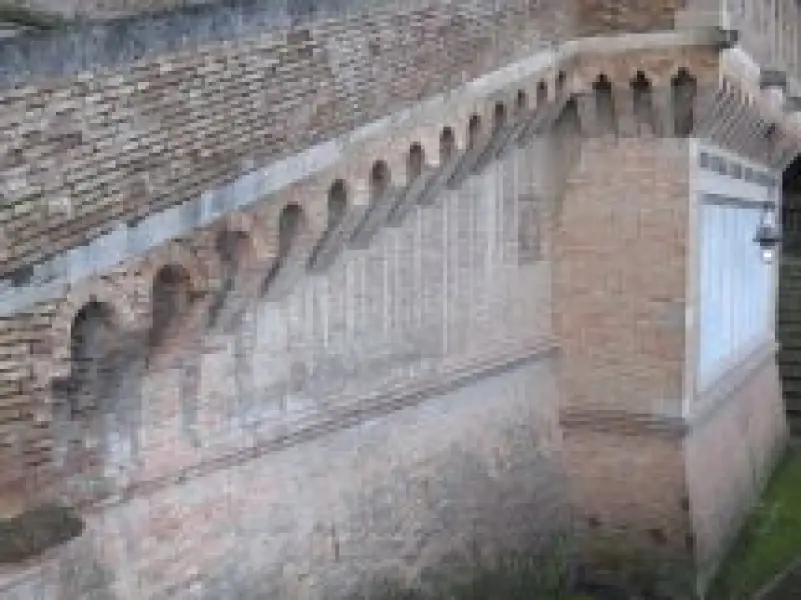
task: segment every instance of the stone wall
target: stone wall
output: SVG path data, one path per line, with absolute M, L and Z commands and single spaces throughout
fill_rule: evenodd
M 426 400 L 424 404 L 379 418 L 368 419 L 357 426 L 180 483 L 164 486 L 88 518 L 88 532 L 21 575 L 0 577 L 0 595 L 10 600 L 35 597 L 50 600 L 77 600 L 88 597 L 141 598 L 338 598 L 376 575 L 430 584 L 452 569 L 472 563 L 477 547 L 486 559 L 500 552 L 533 551 L 542 548 L 549 535 L 562 532 L 567 524 L 564 484 L 559 465 L 561 440 L 555 411 L 557 400 L 552 358 L 544 356 Z

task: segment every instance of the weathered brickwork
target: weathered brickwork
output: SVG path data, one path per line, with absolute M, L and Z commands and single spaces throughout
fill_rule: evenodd
M 446 90 L 535 49 L 559 12 L 547 3 L 531 14 L 526 3 L 515 0 L 502 6 L 429 4 L 311 23 L 299 30 L 279 30 L 233 43 L 209 45 L 140 61 L 108 73 L 37 84 L 33 73 L 31 85 L 3 92 L 3 131 L 5 143 L 2 176 L 5 184 L 2 222 L 7 248 L 2 274 L 6 277 L 18 268 L 74 246 L 116 226 L 199 195 L 262 163 L 297 151 L 433 93 Z
M 576 2 L 577 20 L 576 34 L 581 35 L 591 35 L 606 34 L 619 31 L 630 32 L 639 32 L 659 30 L 670 30 L 674 28 L 674 18 L 677 11 L 684 8 L 688 0 L 654 0 L 650 1 L 640 0 L 579 0 Z
M 392 136 L 399 147 L 388 152 L 382 139 L 355 146 L 350 158 L 357 164 L 337 165 L 314 178 L 289 187 L 246 213 L 238 213 L 214 223 L 208 230 L 196 232 L 191 241 L 177 240 L 159 247 L 138 264 L 128 264 L 100 279 L 87 281 L 73 287 L 67 298 L 41 317 L 52 326 L 38 338 L 40 350 L 32 363 L 19 377 L 25 378 L 35 390 L 13 388 L 9 404 L 19 404 L 23 396 L 29 404 L 51 407 L 53 383 L 68 377 L 72 371 L 70 341 L 74 318 L 80 309 L 93 299 L 112 307 L 114 328 L 121 333 L 120 340 L 131 346 L 132 340 L 146 338 L 148 327 L 159 327 L 151 321 L 156 306 L 153 287 L 155 276 L 166 265 L 178 265 L 186 272 L 192 293 L 199 297 L 181 324 L 181 343 L 185 345 L 203 333 L 207 315 L 221 294 L 230 292 L 225 286 L 230 284 L 244 297 L 258 297 L 257 287 L 280 257 L 279 214 L 285 206 L 300 206 L 302 218 L 298 235 L 292 246 L 292 263 L 302 264 L 316 243 L 325 239 L 326 199 L 332 182 L 341 176 L 347 183 L 351 211 L 357 216 L 367 201 L 369 181 L 364 180 L 376 155 L 386 154 L 393 184 L 401 185 L 406 178 L 408 150 L 414 140 L 422 140 L 427 160 L 435 167 L 438 160 L 437 133 L 441 131 L 440 123 L 425 122 Z M 514 258 L 515 238 L 519 231 L 514 200 L 520 193 L 529 197 L 543 182 L 539 181 L 544 170 L 527 171 L 522 168 L 527 155 L 525 151 L 494 167 L 501 170 L 484 184 L 484 189 L 497 188 L 491 182 L 509 180 L 497 192 L 508 196 L 503 211 L 499 207 L 488 223 L 496 223 L 480 240 L 472 222 L 488 209 L 477 209 L 451 223 L 461 223 L 461 236 L 469 234 L 472 244 L 500 244 L 502 231 L 506 238 L 503 255 L 487 249 L 474 258 L 482 263 L 505 255 L 509 268 L 517 269 L 518 260 Z M 443 331 L 442 318 L 448 318 L 446 354 L 458 354 L 462 342 L 464 307 L 433 313 L 423 305 L 403 311 L 421 315 L 428 310 L 423 323 L 418 316 L 417 327 Z M 34 452 L 41 444 L 34 431 L 45 433 L 47 428 L 33 429 L 9 417 L 9 437 L 23 435 L 5 456 L 4 477 L 16 481 L 26 471 L 19 459 L 21 453 Z M 491 123 L 495 101 L 483 105 L 445 107 L 442 125 L 452 126 L 457 148 L 464 149 L 468 114 L 480 115 L 483 123 Z M 416 268 L 418 283 L 408 285 L 412 265 L 406 264 L 403 285 L 393 284 L 395 290 L 350 306 L 351 314 L 360 315 L 364 307 L 377 303 L 374 316 L 382 318 L 386 310 L 396 310 L 394 305 L 384 306 L 390 296 L 414 294 L 421 284 L 422 266 Z M 237 260 L 248 264 L 240 266 L 236 281 L 225 281 L 227 276 L 216 245 L 225 231 L 242 233 L 246 247 L 240 249 Z M 371 262 L 370 277 L 382 275 L 374 267 L 394 259 L 398 252 L 409 252 L 420 244 L 411 240 L 437 235 L 438 218 L 436 210 L 418 226 L 426 226 L 415 235 L 407 229 L 404 245 L 387 249 L 387 259 L 380 253 Z M 510 312 L 499 306 L 490 314 L 480 306 L 474 307 L 473 317 L 480 319 L 472 325 L 495 336 L 528 332 L 516 325 L 501 330 L 493 319 L 504 314 L 517 314 L 527 303 L 512 302 Z M 549 209 L 546 204 L 535 204 L 534 238 L 538 245 L 545 231 L 537 222 L 544 223 Z M 455 299 L 461 303 L 470 297 L 460 296 L 465 289 L 454 266 L 448 268 L 449 277 L 458 277 L 451 286 Z M 536 82 L 548 77 L 548 73 L 538 73 L 529 81 L 516 83 L 513 90 L 523 89 L 533 99 Z M 427 307 L 441 303 L 441 287 L 424 288 Z M 492 277 L 502 277 L 489 271 L 486 292 L 473 280 L 464 282 L 482 294 L 494 290 Z M 426 255 L 427 269 L 441 270 L 443 254 Z M 506 302 L 523 294 L 503 285 L 498 294 Z M 289 277 L 278 288 L 294 284 L 301 273 L 288 269 Z M 455 233 L 442 237 L 442 243 L 453 245 L 460 239 Z M 361 271 L 349 286 L 367 284 Z M 462 253 L 448 253 L 452 260 L 472 252 L 469 245 Z M 474 198 L 480 188 L 468 187 L 462 193 Z M 547 321 L 549 316 L 547 301 L 538 314 Z M 442 276 L 434 271 L 428 276 L 433 285 Z M 515 94 L 511 93 L 502 98 L 511 108 Z M 160 365 L 160 355 L 151 358 L 151 368 Z M 321 340 L 308 340 L 308 346 L 311 350 Z M 385 288 L 384 278 L 371 284 Z M 196 347 L 196 355 L 202 355 L 207 349 Z M 540 289 L 547 292 L 547 276 Z M 541 328 L 529 332 L 536 338 Z M 526 295 L 536 303 L 538 295 Z M 345 297 L 338 300 L 341 311 Z M 513 182 L 508 176 L 518 172 Z M 49 409 L 40 417 L 46 420 Z M 349 328 L 355 326 L 350 316 Z M 394 303 L 408 302 L 398 298 Z
M 431 399 L 423 405 L 241 464 L 177 485 L 167 486 L 88 518 L 88 534 L 52 554 L 48 560 L 4 591 L 4 598 L 42 597 L 75 600 L 113 591 L 117 598 L 243 597 L 298 598 L 337 597 L 377 574 L 432 584 L 440 573 L 471 563 L 476 547 L 487 557 L 514 549 L 531 551 L 566 524 L 564 482 L 559 465 L 560 436 L 555 409 L 556 382 L 551 373 L 554 359 L 545 359 Z
M 680 436 L 646 429 L 623 431 L 591 425 L 565 427 L 563 446 L 572 504 L 576 509 L 576 527 L 584 539 L 590 562 L 595 557 L 604 560 L 630 556 L 639 552 L 692 560 L 692 530 L 687 508 L 688 498 L 685 468 Z
M 469 369 L 494 360 L 499 356 L 529 353 L 551 342 L 550 279 L 546 246 L 540 238 L 532 241 L 541 247 L 540 259 L 522 265 L 518 241 L 520 214 L 514 191 L 514 173 L 522 174 L 526 151 L 518 151 L 463 187 L 443 195 L 439 203 L 416 211 L 397 227 L 378 231 L 368 250 L 348 251 L 324 273 L 296 280 L 285 297 L 273 300 L 229 298 L 222 310 L 244 301 L 243 311 L 226 330 L 189 331 L 185 321 L 179 324 L 184 344 L 158 347 L 163 356 L 148 356 L 148 350 L 116 371 L 120 381 L 97 411 L 112 411 L 92 430 L 77 430 L 65 408 L 71 397 L 54 398 L 60 409 L 54 423 L 59 471 L 76 473 L 77 485 L 107 477 L 114 488 L 149 481 L 244 448 L 253 443 L 268 443 L 283 431 L 316 427 L 337 411 L 352 409 L 355 398 L 366 406 L 370 394 L 458 369 Z M 69 456 L 71 444 L 94 445 L 86 436 L 97 436 L 105 464 L 85 472 Z M 208 311 L 208 306 L 191 309 L 187 320 Z M 544 213 L 549 207 L 540 204 L 536 209 Z M 428 239 L 427 248 L 415 240 Z
M 705 575 L 754 495 L 784 437 L 775 369 L 769 359 L 715 402 L 694 387 L 697 306 L 693 288 L 699 243 L 695 136 L 752 161 L 774 178 L 799 151 L 798 129 L 783 113 L 780 92 L 760 86 L 761 73 L 717 28 L 686 27 L 702 2 L 431 2 L 374 4 L 306 14 L 288 29 L 285 7 L 237 27 L 220 25 L 236 42 L 198 36 L 188 46 L 154 44 L 142 58 L 129 37 L 106 57 L 90 69 L 73 53 L 58 61 L 35 55 L 25 37 L 11 41 L 1 61 L 0 162 L 3 293 L 43 288 L 55 274 L 29 268 L 109 235 L 107 247 L 69 257 L 79 274 L 4 319 L 0 333 L 0 518 L 54 496 L 82 510 L 88 533 L 21 569 L 0 570 L 0 592 L 12 598 L 132 598 L 202 597 L 341 598 L 381 572 L 424 584 L 471 559 L 477 547 L 491 555 L 542 548 L 547 535 L 576 527 L 590 563 L 610 540 L 637 552 L 695 560 Z M 703 477 L 716 457 L 735 457 L 717 479 Z M 125 257 L 93 271 L 103 252 Z M 749 452 L 731 448 L 746 436 Z
M 571 177 L 565 198 L 557 247 L 557 272 L 555 282 L 560 336 L 564 357 L 564 406 L 599 406 L 615 410 L 676 415 L 680 412 L 684 343 L 684 308 L 687 207 L 687 146 L 683 141 L 658 139 L 595 140 L 583 142 L 581 158 Z M 608 178 L 609 161 L 620 166 L 617 178 Z M 633 252 L 637 259 L 620 260 Z

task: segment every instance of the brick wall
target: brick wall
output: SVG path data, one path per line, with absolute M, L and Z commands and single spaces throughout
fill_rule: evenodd
M 557 319 L 565 359 L 563 379 L 566 405 L 646 413 L 679 414 L 682 389 L 684 338 L 685 251 L 689 185 L 686 143 L 679 140 L 602 138 L 583 142 L 580 162 L 570 178 L 562 212 L 561 228 L 556 241 L 555 285 Z M 615 170 L 617 177 L 609 177 L 610 168 Z
M 575 513 L 577 531 L 584 541 L 582 545 L 587 560 L 608 568 L 621 558 L 630 560 L 640 552 L 642 557 L 660 555 L 672 558 L 690 557 L 692 549 L 692 525 L 687 511 L 688 495 L 680 436 L 644 429 L 627 431 L 623 428 L 604 427 L 597 423 L 586 426 L 563 427 L 565 468 L 569 476 L 568 490 Z
M 530 13 L 527 2 L 512 0 L 502 5 L 433 3 L 310 22 L 306 28 L 289 32 L 284 29 L 237 39 L 235 43 L 211 44 L 162 54 L 91 76 L 55 79 L 44 65 L 33 66 L 25 59 L 9 68 L 31 84 L 4 91 L 1 131 L 6 145 L 0 168 L 5 202 L 0 214 L 6 239 L 7 259 L 2 266 L 2 275 L 78 244 L 118 225 L 191 198 L 260 164 L 290 154 L 434 92 L 448 89 L 512 59 L 530 53 L 544 36 L 558 32 L 559 11 L 547 4 Z M 53 53 L 67 53 L 57 64 L 65 69 L 78 67 L 66 46 L 51 48 Z M 37 56 L 41 50 L 31 46 L 23 56 Z M 85 31 L 85 36 L 98 38 L 101 49 L 103 36 Z M 17 55 L 9 48 L 10 61 Z M 139 40 L 146 49 L 148 38 Z
M 420 96 L 451 87 L 537 46 L 539 28 L 558 32 L 560 13 L 545 6 L 530 14 L 526 2 L 489 9 L 486 4 L 407 4 L 347 16 L 326 14 L 310 23 L 309 40 L 299 31 L 280 30 L 271 7 L 237 25 L 234 16 L 208 21 L 209 27 L 189 30 L 196 44 L 179 51 L 176 41 L 193 21 L 175 21 L 171 27 L 146 29 L 148 21 L 132 21 L 119 44 L 97 32 L 11 41 L 2 51 L 3 72 L 29 83 L 2 91 L 2 207 L 0 213 L 5 258 L 0 269 L 18 274 L 22 286 L 29 273 L 18 268 L 77 245 L 105 231 L 204 192 L 247 171 L 417 100 Z M 68 291 L 66 298 L 6 321 L 9 343 L 4 368 L 2 429 L 4 489 L 21 486 L 20 478 L 48 481 L 48 471 L 31 468 L 49 460 L 50 378 L 68 362 L 70 318 L 93 295 L 115 305 L 141 330 L 147 326 L 148 297 L 156 267 L 170 261 L 192 266 L 194 284 L 200 292 L 214 287 L 216 258 L 208 253 L 217 231 L 213 229 L 163 246 L 141 264 L 127 265 Z M 311 233 L 321 234 L 326 216 L 325 194 L 334 174 L 326 171 L 317 187 L 299 187 L 286 192 L 304 207 Z M 255 220 L 254 251 L 262 261 L 273 259 L 279 208 L 266 201 Z M 365 167 L 351 182 L 358 198 L 370 167 L 366 157 L 354 168 Z M 404 154 L 410 141 L 398 139 L 392 154 Z M 137 44 L 150 50 L 150 56 L 136 62 Z M 239 33 L 243 35 L 235 44 L 212 41 Z M 452 122 L 461 144 L 464 123 Z M 429 157 L 436 157 L 436 146 L 425 140 Z M 364 153 L 385 153 L 379 143 Z M 74 74 L 92 65 L 93 76 Z M 404 169 L 392 164 L 399 183 Z M 24 357 L 33 348 L 33 362 Z
M 656 1 L 640 0 L 576 0 L 576 34 L 581 35 L 597 35 L 612 32 L 624 31 L 629 32 L 638 32 L 673 29 L 675 12 L 685 7 L 686 0 L 660 0 Z

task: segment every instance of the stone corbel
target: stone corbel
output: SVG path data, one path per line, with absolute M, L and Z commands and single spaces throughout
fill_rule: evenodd
M 787 89 L 787 77 L 785 72 L 779 69 L 765 68 L 760 70 L 760 88 L 763 89 L 779 88 L 785 93 Z

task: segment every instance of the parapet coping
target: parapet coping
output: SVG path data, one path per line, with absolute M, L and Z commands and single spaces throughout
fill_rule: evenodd
M 147 216 L 132 227 L 120 222 L 115 230 L 91 240 L 87 244 L 70 249 L 34 266 L 32 282 L 17 288 L 7 281 L 0 283 L 0 316 L 9 316 L 39 303 L 64 297 L 71 286 L 86 278 L 98 275 L 139 257 L 172 239 L 182 237 L 233 212 L 247 208 L 286 187 L 304 180 L 344 159 L 349 146 L 382 136 L 390 136 L 393 130 L 402 128 L 411 121 L 435 121 L 447 112 L 449 105 L 481 99 L 535 74 L 549 69 L 585 52 L 617 52 L 624 50 L 717 44 L 718 30 L 708 28 L 675 32 L 632 34 L 574 40 L 541 51 L 484 75 L 457 88 L 438 94 L 301 152 L 244 174 L 232 182 L 204 192 L 200 196 L 168 209 Z
M 228 43 L 258 35 L 280 33 L 290 27 L 315 28 L 317 24 L 364 14 L 375 14 L 403 6 L 404 10 L 415 10 L 425 5 L 426 0 L 320 0 L 313 3 L 307 0 L 216 0 L 208 2 L 116 16 L 107 19 L 93 20 L 78 16 L 66 20 L 55 29 L 26 31 L 12 38 L 0 40 L 0 85 L 25 86 L 31 79 L 69 77 L 108 69 L 117 70 L 135 66 L 138 62 L 161 54 L 179 52 L 213 43 Z

